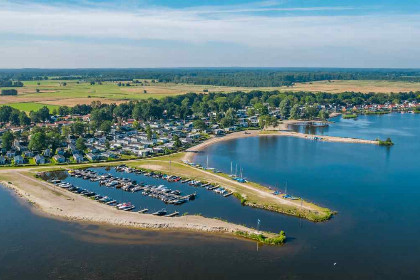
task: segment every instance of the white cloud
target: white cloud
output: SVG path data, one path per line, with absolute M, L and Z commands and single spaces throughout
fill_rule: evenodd
M 420 60 L 419 52 L 416 46 L 420 44 L 420 16 L 413 15 L 316 16 L 264 16 L 252 14 L 243 14 L 244 12 L 279 9 L 269 3 L 248 6 L 214 7 L 187 9 L 147 8 L 130 11 L 93 8 L 81 8 L 62 6 L 16 5 L 8 4 L 2 6 L 0 12 L 0 33 L 4 37 L 30 36 L 31 39 L 24 39 L 20 42 L 0 40 L 0 67 L 12 67 L 6 62 L 11 55 L 38 53 L 38 57 L 49 57 L 56 56 L 56 62 L 44 63 L 44 67 L 60 67 L 70 55 L 68 51 L 90 54 L 86 58 L 74 60 L 71 64 L 79 63 L 71 67 L 112 67 L 185 66 L 331 66 L 399 67 L 418 67 Z M 36 58 L 27 57 L 19 67 L 40 67 Z M 182 50 L 167 48 L 171 41 L 181 41 L 186 47 Z M 163 40 L 152 47 L 143 46 L 144 40 Z M 138 64 L 129 58 L 134 56 L 139 58 Z M 147 57 L 129 52 L 139 52 L 146 53 Z M 105 59 L 113 54 L 119 59 Z M 59 45 L 60 51 L 50 47 Z M 214 47 L 221 42 L 224 47 Z M 339 9 L 325 7 L 323 9 Z M 33 61 L 31 65 L 24 64 Z

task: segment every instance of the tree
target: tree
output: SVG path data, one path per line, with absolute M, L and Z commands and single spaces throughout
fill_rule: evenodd
M 61 135 L 66 138 L 68 138 L 68 136 L 69 136 L 71 132 L 71 128 L 70 127 L 66 125 L 67 126 L 63 126 L 61 131 Z
M 293 120 L 299 119 L 300 115 L 299 117 L 299 106 L 300 105 L 296 104 L 291 108 L 290 112 L 290 116 L 289 119 L 295 119 Z
M 7 149 L 5 150 L 10 150 L 13 144 L 14 138 L 14 134 L 9 131 L 5 131 L 2 136 L 2 148 Z
M 17 90 L 15 89 L 2 89 L 1 91 L 1 95 L 17 95 Z
M 147 125 L 146 128 L 147 139 L 150 140 L 152 139 L 153 135 L 152 129 L 151 129 L 150 125 Z
M 86 148 L 85 142 L 84 138 L 80 137 L 76 140 L 76 149 L 80 151 L 84 151 Z
M 27 126 L 31 124 L 31 120 L 24 111 L 21 111 L 19 114 L 19 121 L 21 126 Z
M 261 103 L 256 103 L 254 106 L 255 111 L 260 115 L 267 115 L 269 113 L 268 108 Z
M 105 146 L 108 151 L 110 148 L 110 142 L 107 138 L 105 141 Z
M 70 112 L 70 108 L 66 106 L 60 106 L 58 110 L 58 114 L 61 116 L 65 116 L 69 114 Z
M 179 135 L 174 135 L 173 139 L 174 141 L 174 145 L 177 149 L 178 148 L 182 146 L 182 144 L 178 136 Z
M 324 109 L 319 111 L 319 115 L 318 115 L 321 120 L 326 120 L 330 117 L 329 116 L 328 112 Z
M 40 131 L 32 134 L 31 137 L 28 147 L 31 151 L 41 151 L 45 148 L 47 147 L 46 135 L 44 131 Z
M 85 124 L 79 121 L 76 122 L 71 125 L 71 129 L 72 133 L 79 136 L 83 134 L 85 130 Z
M 136 120 L 134 120 L 132 126 L 134 129 L 138 130 L 140 127 L 140 125 L 138 121 Z
M 50 112 L 48 107 L 46 106 L 44 106 L 36 112 L 40 119 L 40 120 L 45 121 L 46 121 L 50 119 Z
M 205 130 L 207 127 L 206 123 L 202 120 L 195 120 L 193 123 L 193 127 L 196 129 L 201 130 Z
M 13 126 L 14 125 L 18 126 L 20 123 L 19 115 L 19 111 L 17 110 L 13 110 L 11 114 L 10 115 L 10 122 Z
M 259 124 L 262 129 L 263 129 L 268 126 L 278 127 L 278 121 L 276 117 L 267 115 L 264 115 L 259 117 Z
M 289 118 L 290 112 L 291 108 L 290 110 L 291 103 L 289 99 L 287 98 L 286 98 L 282 100 L 279 105 L 279 110 L 281 115 L 284 119 Z
M 61 134 L 60 134 L 58 129 L 56 129 L 46 133 L 46 136 L 47 146 L 51 148 L 53 152 L 60 146 L 60 141 L 61 143 L 62 138 Z
M 99 130 L 105 132 L 105 133 L 109 133 L 111 130 L 112 126 L 112 122 L 110 121 L 104 121 L 100 126 Z

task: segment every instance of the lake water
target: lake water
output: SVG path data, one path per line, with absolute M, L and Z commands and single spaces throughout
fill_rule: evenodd
M 230 174 L 231 161 L 248 179 L 284 190 L 287 182 L 288 193 L 299 196 L 339 212 L 331 221 L 316 224 L 295 218 L 241 206 L 234 198 L 225 198 L 205 190 L 164 182 L 167 186 L 185 193 L 198 192 L 197 199 L 180 206 L 178 211 L 224 218 L 234 222 L 254 226 L 259 218 L 263 229 L 275 231 L 285 230 L 289 239 L 284 247 L 258 247 L 252 242 L 200 234 L 149 232 L 61 222 L 35 215 L 5 189 L 0 189 L 0 279 L 215 279 L 386 279 L 418 279 L 420 253 L 420 167 L 418 163 L 420 152 L 420 115 L 402 114 L 380 116 L 362 116 L 357 120 L 344 120 L 337 118 L 329 128 L 320 128 L 315 132 L 327 135 L 356 137 L 370 139 L 391 137 L 396 145 L 390 148 L 371 145 L 318 142 L 299 138 L 270 136 L 257 138 L 247 138 L 218 143 L 197 156 L 196 162 L 204 163 L 209 155 L 209 165 Z M 147 201 L 139 194 L 120 193 L 111 195 L 127 195 L 137 206 L 161 208 L 160 201 L 154 199 Z M 302 127 L 293 129 L 304 131 Z

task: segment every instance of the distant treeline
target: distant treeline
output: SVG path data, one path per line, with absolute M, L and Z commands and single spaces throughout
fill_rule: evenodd
M 0 87 L 23 87 L 23 83 L 19 81 L 16 81 L 4 79 L 0 79 Z
M 292 85 L 297 82 L 307 82 L 327 80 L 374 80 L 407 81 L 420 82 L 420 69 L 359 69 L 295 68 L 177 68 L 175 69 L 54 69 L 47 70 L 43 69 L 0 70 L 0 79 L 15 80 L 43 80 L 47 79 L 60 80 L 79 80 L 83 79 L 91 81 L 131 81 L 137 79 L 153 79 L 162 82 L 186 83 L 210 85 L 229 86 L 261 87 L 282 86 Z

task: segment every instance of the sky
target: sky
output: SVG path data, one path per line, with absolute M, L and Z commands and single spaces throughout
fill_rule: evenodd
M 370 68 L 420 68 L 420 0 L 278 0 L 256 1 L 234 0 L 122 0 L 118 1 L 68 0 L 20 0 L 16 1 L 0 0 L 0 68 L 139 68 L 162 67 L 329 67 Z

